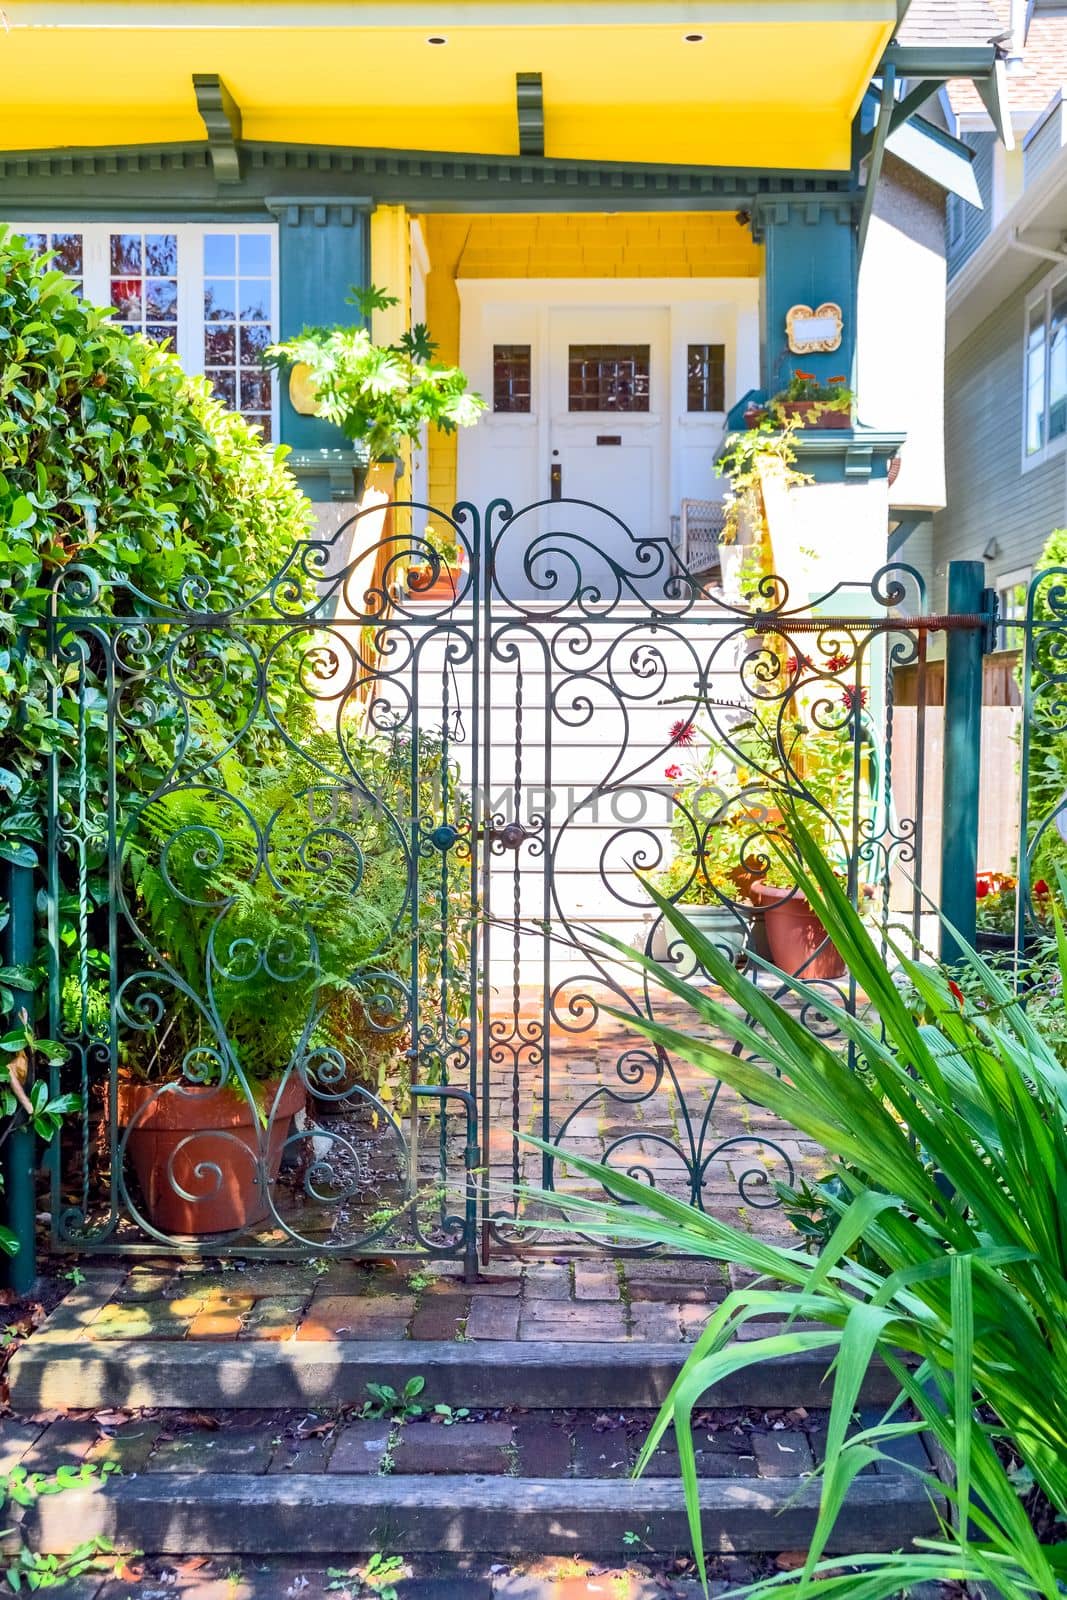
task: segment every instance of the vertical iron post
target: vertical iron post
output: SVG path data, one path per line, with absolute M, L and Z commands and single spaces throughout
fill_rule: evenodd
M 35 1226 L 36 1202 L 35 1186 L 36 1142 L 32 1126 L 16 1126 L 0 1146 L 7 1225 L 17 1238 L 17 1251 L 12 1257 L 0 1256 L 0 1268 L 5 1284 L 21 1296 L 32 1290 L 36 1277 Z M 32 868 L 12 864 L 7 868 L 6 889 L 9 917 L 4 936 L 5 965 L 25 967 L 32 963 L 34 931 L 34 877 Z M 9 984 L 14 993 L 13 1019 L 17 1022 L 23 1012 L 32 1020 L 33 997 L 30 990 Z
M 977 561 L 955 561 L 948 564 L 948 612 L 953 615 L 981 616 L 985 620 L 972 627 L 952 627 L 947 634 L 945 673 L 940 905 L 943 914 L 966 943 L 973 945 L 976 931 L 976 888 L 980 794 L 983 657 L 990 645 L 989 632 L 995 617 L 995 598 L 984 587 L 984 563 Z M 940 956 L 945 963 L 955 963 L 962 955 L 959 939 L 943 923 L 940 930 Z

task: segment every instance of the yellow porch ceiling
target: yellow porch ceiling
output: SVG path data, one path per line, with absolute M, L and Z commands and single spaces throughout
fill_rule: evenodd
M 248 6 L 249 25 L 231 25 L 237 6 L 152 7 L 158 22 L 149 27 L 144 6 L 9 6 L 7 32 L 0 31 L 0 147 L 8 150 L 200 140 L 205 135 L 192 92 L 193 73 L 220 73 L 242 108 L 246 139 L 516 156 L 515 72 L 540 71 L 544 81 L 546 155 L 560 158 L 833 169 L 848 166 L 851 117 L 893 27 L 894 0 L 788 0 L 718 8 L 709 0 L 683 20 L 619 23 L 620 9 L 604 5 L 602 23 L 588 0 L 570 11 L 580 22 L 522 20 L 554 10 L 516 5 L 497 8 L 504 22 L 469 25 L 489 7 L 438 8 L 434 25 L 330 26 L 336 8 Z M 446 46 L 428 45 L 428 31 L 446 35 Z M 702 44 L 686 44 L 684 33 L 705 33 Z M 209 26 L 206 16 L 226 15 L 228 25 Z M 642 9 L 663 19 L 667 7 Z

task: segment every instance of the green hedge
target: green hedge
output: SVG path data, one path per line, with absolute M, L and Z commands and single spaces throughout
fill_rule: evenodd
M 46 622 L 52 584 L 74 563 L 100 581 L 99 609 L 147 614 L 188 604 L 221 612 L 255 594 L 284 563 L 295 541 L 309 537 L 313 512 L 284 463 L 284 449 L 265 445 L 258 431 L 213 398 L 205 380 L 187 377 L 174 355 L 107 322 L 106 314 L 79 299 L 70 280 L 33 254 L 20 237 L 0 227 L 0 860 L 34 863 L 44 834 L 46 757 L 75 736 L 77 663 L 53 669 L 46 653 Z M 168 695 L 149 683 L 147 693 L 156 696 L 157 716 L 118 740 L 118 787 L 133 800 L 161 779 L 181 733 L 166 705 Z M 224 692 L 203 709 L 221 720 L 250 692 L 250 672 L 230 672 Z M 85 669 L 91 692 L 100 664 L 90 651 Z M 102 762 L 90 777 L 99 792 L 105 779 Z M 93 722 L 102 756 L 99 700 Z M 130 584 L 117 603 L 111 585 Z

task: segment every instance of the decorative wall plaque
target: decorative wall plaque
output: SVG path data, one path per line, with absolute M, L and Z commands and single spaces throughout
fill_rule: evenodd
M 836 303 L 826 301 L 813 310 L 810 306 L 799 304 L 790 308 L 786 315 L 786 328 L 789 351 L 795 354 L 836 351 L 842 343 L 843 318 L 841 307 Z

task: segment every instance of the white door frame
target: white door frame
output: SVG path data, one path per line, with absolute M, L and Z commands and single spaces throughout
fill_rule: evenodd
M 726 408 L 759 382 L 759 278 L 595 278 L 460 278 L 455 281 L 460 302 L 460 364 L 475 389 L 487 397 L 490 407 L 475 428 L 461 431 L 458 442 L 458 497 L 483 502 L 489 495 L 507 493 L 516 505 L 547 497 L 553 403 L 550 397 L 550 311 L 565 309 L 659 309 L 667 312 L 669 363 L 665 479 L 669 514 L 678 514 L 681 498 L 721 498 L 725 485 L 714 475 L 713 459 L 725 425 L 725 413 L 691 414 L 686 411 L 686 344 L 703 340 L 726 345 Z M 492 345 L 508 342 L 532 345 L 533 396 L 530 414 L 492 414 Z M 493 462 L 511 462 L 515 483 L 502 483 Z M 524 479 L 522 462 L 530 463 Z

